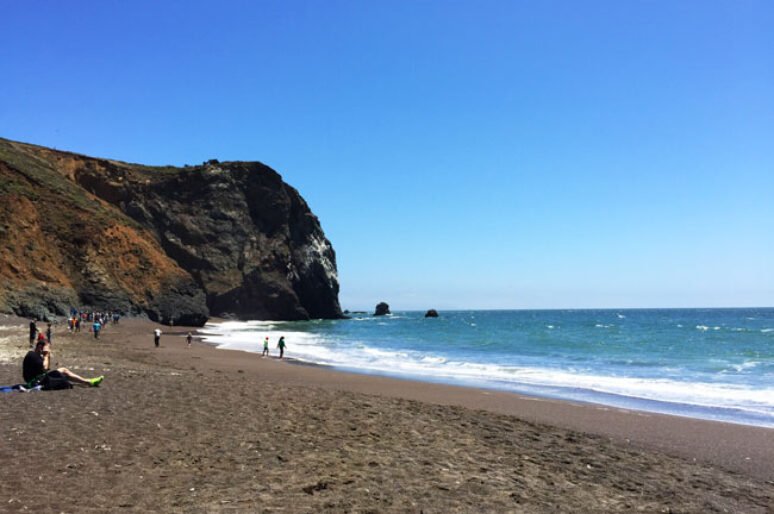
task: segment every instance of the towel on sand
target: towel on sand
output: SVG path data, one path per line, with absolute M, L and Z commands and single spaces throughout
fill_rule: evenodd
M 25 384 L 15 384 L 17 385 L 5 386 L 0 386 L 0 392 L 15 392 L 13 391 L 22 392 L 28 392 L 34 390 L 39 390 L 43 387 L 39 385 L 29 389 L 25 387 Z

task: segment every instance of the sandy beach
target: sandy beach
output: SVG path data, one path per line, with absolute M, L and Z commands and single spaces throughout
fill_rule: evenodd
M 88 332 L 69 334 L 61 324 L 53 330 L 53 363 L 86 376 L 107 376 L 101 388 L 2 394 L 0 414 L 5 442 L 1 447 L 0 512 L 410 512 L 774 512 L 774 430 L 645 413 L 482 390 L 345 373 L 240 352 L 219 350 L 196 341 L 189 349 L 185 343 L 186 327 L 162 327 L 161 348 L 154 348 L 151 322 L 130 319 L 106 327 L 99 342 Z M 28 348 L 26 319 L 0 318 L 0 384 L 21 383 L 21 361 Z

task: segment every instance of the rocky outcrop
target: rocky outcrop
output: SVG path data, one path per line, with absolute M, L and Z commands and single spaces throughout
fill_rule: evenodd
M 7 228 L 0 236 L 0 276 L 11 278 L 14 286 L 0 292 L 0 309 L 26 315 L 41 310 L 35 299 L 45 299 L 46 308 L 59 312 L 61 306 L 77 300 L 81 304 L 147 314 L 151 319 L 179 324 L 203 324 L 209 313 L 246 319 L 296 320 L 341 317 L 334 250 L 302 197 L 269 167 L 257 162 L 206 163 L 200 166 L 181 168 L 154 168 L 86 157 L 0 139 L 0 204 L 24 204 L 23 215 L 31 219 L 24 230 Z M 0 211 L 0 225 L 17 226 L 17 208 Z M 24 241 L 46 250 L 25 250 Z M 29 263 L 25 252 L 42 255 Z
M 436 318 L 439 316 L 437 311 L 435 309 L 431 309 L 426 312 L 424 317 L 427 318 Z
M 374 316 L 379 316 L 392 314 L 390 312 L 389 306 L 388 304 L 384 302 L 380 302 L 376 307 L 375 309 Z

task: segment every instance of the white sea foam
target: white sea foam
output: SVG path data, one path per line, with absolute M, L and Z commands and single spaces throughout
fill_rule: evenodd
M 735 371 L 740 372 L 744 370 L 753 368 L 758 366 L 763 363 L 756 361 L 750 361 L 740 364 L 734 364 L 730 366 L 735 370 Z
M 394 352 L 377 349 L 361 345 L 360 348 L 365 355 L 376 358 L 408 358 L 409 356 L 406 352 Z
M 240 321 L 224 321 L 226 322 L 214 323 L 209 323 L 197 331 L 204 334 L 221 334 L 233 332 L 252 332 L 258 329 L 270 330 L 281 323 L 270 321 L 248 321 L 244 322 Z
M 697 324 L 696 329 L 703 331 L 706 331 L 711 330 L 716 331 L 721 330 L 722 327 L 718 326 L 708 327 L 710 326 L 702 325 L 698 325 Z
M 767 328 L 760 331 L 763 333 L 767 333 L 774 332 L 774 328 Z

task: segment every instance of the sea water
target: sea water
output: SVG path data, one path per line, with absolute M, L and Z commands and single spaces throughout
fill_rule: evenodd
M 220 347 L 261 353 L 264 337 L 269 336 L 272 355 L 277 355 L 277 338 L 284 336 L 287 343 L 286 357 L 348 371 L 494 389 L 655 412 L 774 428 L 774 308 L 739 309 L 550 310 L 441 311 L 438 318 L 424 318 L 424 312 L 397 312 L 389 316 L 354 315 L 352 319 L 299 322 L 274 322 L 256 321 L 209 324 L 202 330 L 206 341 Z

